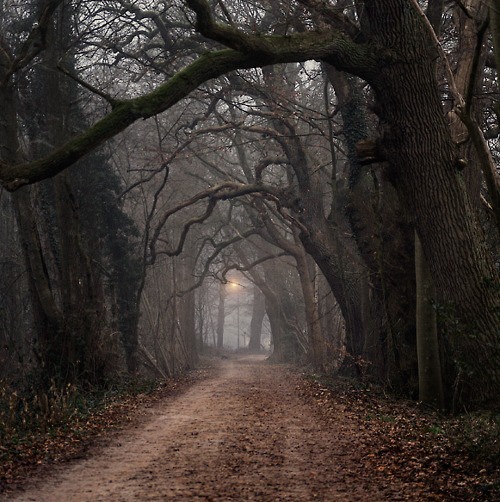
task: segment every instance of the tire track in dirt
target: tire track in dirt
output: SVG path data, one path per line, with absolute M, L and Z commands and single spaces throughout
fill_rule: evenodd
M 182 395 L 151 410 L 151 416 L 135 429 L 123 431 L 109 447 L 96 451 L 94 455 L 57 471 L 53 477 L 16 495 L 11 494 L 8 500 L 47 502 L 174 500 L 198 500 L 221 501 L 229 500 L 296 501 L 416 500 L 411 483 L 387 486 L 382 473 L 362 471 L 360 464 L 367 451 L 355 442 L 356 422 L 339 408 L 338 423 L 325 427 L 312 406 L 297 396 L 298 378 L 284 367 L 269 364 L 257 355 L 224 361 L 216 375 L 197 384 Z M 417 500 L 434 500 L 432 496 L 423 499 L 420 486 Z

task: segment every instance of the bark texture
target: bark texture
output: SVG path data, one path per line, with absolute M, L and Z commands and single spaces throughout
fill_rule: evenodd
M 444 398 L 438 337 L 437 320 L 436 310 L 433 304 L 435 297 L 435 288 L 429 268 L 425 260 L 418 235 L 415 235 L 416 297 L 417 302 L 416 309 L 417 348 L 419 380 L 419 400 L 438 409 L 444 409 Z
M 415 218 L 415 224 L 422 243 L 422 248 L 440 295 L 439 299 L 453 318 L 460 322 L 450 335 L 459 361 L 468 377 L 461 382 L 468 396 L 483 401 L 497 399 L 500 383 L 498 330 L 500 325 L 498 277 L 462 178 L 456 167 L 457 151 L 443 113 L 435 73 L 436 54 L 432 39 L 417 12 L 409 7 L 409 3 L 399 0 L 365 2 L 372 28 L 372 42 L 391 49 L 395 56 L 393 64 L 380 67 L 378 74 L 369 79 L 376 93 L 383 132 L 381 146 L 385 157 L 390 163 L 388 173 L 397 188 L 401 199 Z
M 216 341 L 218 349 L 222 349 L 224 341 L 224 333 L 225 311 L 225 303 L 226 293 L 225 284 L 221 283 L 219 285 L 219 295 L 217 311 L 217 325 L 216 327 L 217 341 Z

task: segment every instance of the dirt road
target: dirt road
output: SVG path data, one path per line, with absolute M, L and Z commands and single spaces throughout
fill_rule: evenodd
M 9 501 L 87 501 L 198 500 L 221 501 L 227 500 L 356 501 L 437 500 L 422 493 L 422 487 L 402 482 L 391 486 L 376 468 L 371 471 L 363 467 L 363 460 L 369 453 L 369 446 L 354 440 L 358 423 L 339 408 L 338 421 L 326 427 L 311 404 L 302 399 L 297 392 L 297 377 L 282 367 L 269 364 L 259 356 L 225 360 L 214 376 L 197 384 L 181 396 L 152 408 L 141 425 L 124 431 L 108 447 L 96 451 L 91 457 L 69 465 L 55 473 L 54 477 L 17 495 L 10 494 Z

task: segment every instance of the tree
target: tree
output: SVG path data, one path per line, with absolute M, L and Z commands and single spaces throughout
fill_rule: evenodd
M 43 381 L 48 385 L 70 381 L 82 383 L 101 383 L 109 376 L 107 372 L 116 357 L 111 354 L 116 348 L 111 332 L 111 324 L 120 331 L 130 370 L 134 371 L 135 347 L 137 340 L 138 307 L 134 299 L 137 289 L 137 277 L 132 270 L 137 264 L 132 257 L 133 243 L 128 241 L 137 231 L 116 202 L 116 195 L 121 190 L 119 181 L 103 152 L 94 152 L 82 162 L 83 170 L 69 169 L 53 180 L 47 180 L 35 187 L 27 187 L 13 195 L 21 241 L 24 249 L 26 267 L 29 272 L 31 307 L 34 316 L 33 329 L 37 335 L 36 351 L 42 371 Z M 80 96 L 76 84 L 56 70 L 60 60 L 65 58 L 68 67 L 74 66 L 71 47 L 71 34 L 73 9 L 69 6 L 58 6 L 54 3 L 38 6 L 44 23 L 41 28 L 45 51 L 39 57 L 42 63 L 14 82 L 5 82 L 0 94 L 6 103 L 6 121 L 0 135 L 3 154 L 13 157 L 38 157 L 60 143 L 70 130 L 80 128 L 89 120 L 76 104 Z M 27 50 L 25 64 L 39 52 L 30 53 L 30 44 L 21 47 L 21 52 Z M 18 57 L 19 43 L 9 48 L 12 60 Z M 26 84 L 36 81 L 38 85 L 30 87 Z M 48 16 L 48 9 L 54 12 L 53 17 Z M 28 146 L 21 148 L 23 139 Z M 40 31 L 34 26 L 32 34 Z

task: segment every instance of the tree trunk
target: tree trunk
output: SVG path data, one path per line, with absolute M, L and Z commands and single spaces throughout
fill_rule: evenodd
M 31 188 L 27 187 L 12 195 L 12 202 L 19 232 L 19 239 L 23 252 L 25 265 L 27 272 L 34 322 L 34 329 L 36 333 L 36 352 L 40 363 L 45 373 L 45 384 L 49 385 L 51 378 L 58 378 L 67 366 L 66 357 L 62 357 L 58 352 L 60 348 L 60 335 L 62 327 L 62 315 L 54 300 L 51 283 L 49 278 L 30 196 Z M 16 126 L 17 122 L 16 97 L 15 90 L 12 85 L 7 85 L 0 91 L 0 108 L 3 114 L 0 124 L 0 147 L 2 159 L 15 163 L 19 160 L 21 151 Z
M 458 91 L 464 98 L 470 97 L 470 115 L 479 119 L 480 111 L 473 96 L 476 88 L 483 81 L 485 57 L 481 57 L 476 62 L 476 46 L 478 42 L 478 26 L 484 22 L 488 12 L 487 5 L 481 0 L 468 0 L 466 14 L 459 5 L 454 7 L 454 16 L 457 33 L 458 45 L 456 52 L 456 69 L 454 74 L 455 84 Z M 462 172 L 466 185 L 469 197 L 476 212 L 482 212 L 480 197 L 483 180 L 480 159 L 472 141 L 466 126 L 456 114 L 451 114 L 452 120 L 450 127 L 452 139 L 458 146 L 457 155 L 467 160 L 467 166 Z
M 257 352 L 261 352 L 261 340 L 262 326 L 265 315 L 265 298 L 258 286 L 254 286 L 253 291 L 253 303 L 252 316 L 250 326 L 250 335 L 248 347 L 250 351 Z
M 313 366 L 318 371 L 324 371 L 326 362 L 325 359 L 325 340 L 323 336 L 319 316 L 319 312 L 318 303 L 316 298 L 314 281 L 310 273 L 308 259 L 304 249 L 301 247 L 302 252 L 294 255 L 301 284 L 305 307 L 305 312 L 308 330 L 308 341 L 309 359 Z
M 337 96 L 337 106 L 342 118 L 344 137 L 347 153 L 348 183 L 340 197 L 346 200 L 345 206 L 333 209 L 337 213 L 345 209 L 357 248 L 367 269 L 362 274 L 368 276 L 361 289 L 364 298 L 368 293 L 371 299 L 369 307 L 365 308 L 365 337 L 362 355 L 366 375 L 384 383 L 389 382 L 393 387 L 407 394 L 416 391 L 415 336 L 415 319 L 414 302 L 415 294 L 413 236 L 413 227 L 409 224 L 393 187 L 374 170 L 370 171 L 363 167 L 356 154 L 359 143 L 369 133 L 366 118 L 366 100 L 361 89 L 361 83 L 355 78 L 325 63 L 324 70 Z
M 192 368 L 196 365 L 198 358 L 196 334 L 195 309 L 195 291 L 193 290 L 182 295 L 179 302 L 179 316 L 180 328 L 187 354 L 187 367 Z M 194 270 L 194 260 L 189 256 L 181 256 L 180 276 L 183 289 L 188 289 L 193 281 L 192 271 Z
M 29 286 L 34 319 L 34 327 L 36 334 L 36 353 L 43 372 L 43 384 L 49 386 L 52 379 L 58 382 L 68 380 L 69 372 L 73 370 L 68 357 L 67 344 L 62 342 L 61 338 L 64 323 L 62 313 L 55 301 L 51 282 L 49 277 L 30 197 L 30 188 L 27 187 L 13 194 L 13 200 L 19 231 L 19 237 L 24 253 L 26 266 L 29 276 Z
M 322 194 L 324 180 L 320 179 L 317 172 L 310 164 L 304 147 L 298 135 L 288 135 L 288 129 L 285 130 L 283 124 L 276 123 L 277 130 L 287 138 L 280 141 L 285 144 L 284 151 L 291 166 L 298 186 L 297 193 L 292 202 L 286 201 L 302 227 L 299 236 L 302 245 L 318 266 L 329 283 L 333 293 L 338 302 L 345 320 L 347 348 L 349 355 L 344 359 L 346 372 L 350 372 L 353 368 L 356 374 L 360 374 L 358 363 L 361 357 L 364 343 L 365 330 L 362 306 L 360 301 L 362 284 L 358 279 L 361 265 L 354 242 L 341 231 L 347 226 L 341 219 L 332 214 L 326 217 L 323 198 L 317 194 Z M 335 205 L 337 202 L 333 193 Z
M 416 280 L 416 330 L 419 383 L 419 400 L 437 409 L 444 409 L 444 399 L 439 348 L 436 310 L 432 303 L 435 297 L 435 290 L 431 274 L 421 247 L 420 241 L 417 234 L 415 234 L 415 258 Z
M 282 283 L 282 279 L 274 264 L 267 260 L 261 264 L 265 275 L 265 279 L 259 274 L 255 268 L 250 267 L 248 271 L 253 281 L 259 288 L 265 296 L 265 302 L 266 310 L 270 323 L 273 348 L 272 359 L 277 362 L 291 362 L 295 360 L 299 351 L 293 329 L 286 314 L 291 310 L 287 290 Z M 234 243 L 233 247 L 237 254 L 241 262 L 247 266 L 249 265 L 248 259 L 240 246 Z
M 61 317 L 57 342 L 53 347 L 53 364 L 60 365 L 58 378 L 61 382 L 77 381 L 97 383 L 103 381 L 106 361 L 100 335 L 104 318 L 103 307 L 104 303 L 102 287 L 94 271 L 84 240 L 83 231 L 73 191 L 71 170 L 53 179 L 45 181 L 36 187 L 37 213 L 33 212 L 41 239 L 39 250 L 45 261 L 45 270 L 52 287 L 53 303 L 59 306 Z M 57 11 L 52 24 L 47 33 L 47 48 L 43 55 L 44 65 L 34 72 L 40 86 L 30 96 L 26 112 L 31 111 L 33 123 L 27 126 L 28 135 L 32 140 L 30 154 L 37 158 L 52 147 L 60 145 L 76 121 L 76 109 L 72 104 L 75 94 L 75 84 L 67 81 L 56 69 L 62 55 L 64 39 L 70 32 L 71 8 L 61 6 Z
M 219 287 L 219 297 L 217 315 L 217 325 L 216 329 L 217 337 L 217 349 L 223 349 L 224 335 L 225 311 L 226 285 L 220 282 Z
M 346 346 L 347 354 L 344 360 L 344 372 L 350 373 L 354 371 L 357 376 L 361 374 L 359 363 L 363 353 L 365 330 L 361 300 L 361 284 L 357 277 L 346 273 L 356 261 L 342 244 L 335 228 L 331 227 L 325 218 L 320 216 L 316 218 L 310 216 L 312 212 L 308 211 L 308 233 L 301 233 L 300 237 L 306 250 L 316 262 L 329 284 L 333 294 L 339 305 L 345 321 L 346 329 Z

